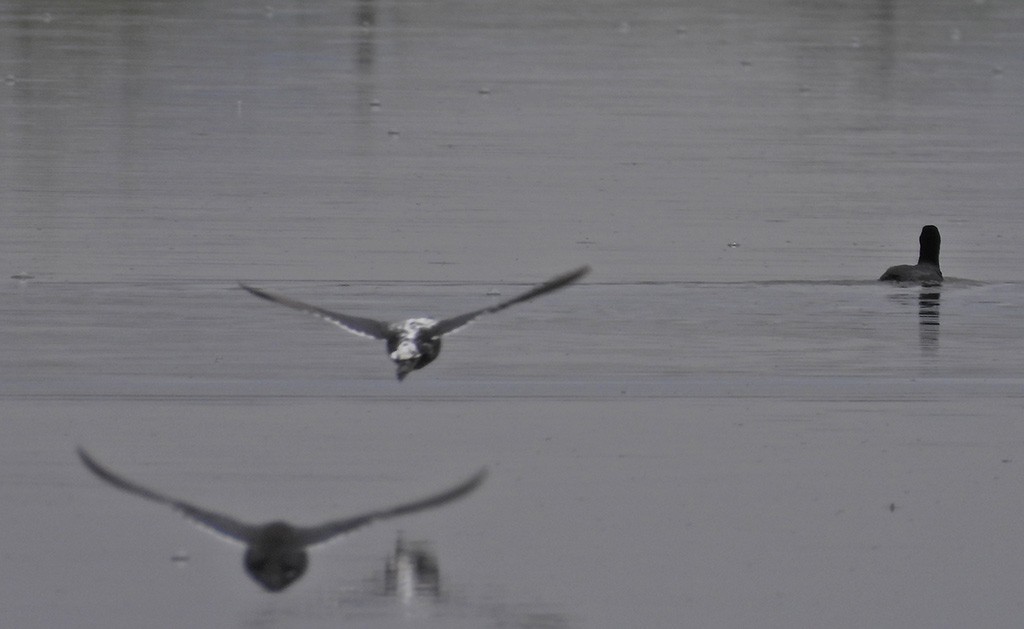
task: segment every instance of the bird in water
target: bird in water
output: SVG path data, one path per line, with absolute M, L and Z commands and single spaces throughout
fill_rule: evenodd
M 279 592 L 288 587 L 303 575 L 308 565 L 307 549 L 327 542 L 339 536 L 379 521 L 438 507 L 465 496 L 480 486 L 487 474 L 486 467 L 465 481 L 444 491 L 422 499 L 346 518 L 329 521 L 316 526 L 296 526 L 283 521 L 255 524 L 246 523 L 229 516 L 169 497 L 121 477 L 101 465 L 82 448 L 78 448 L 77 453 L 86 468 L 101 479 L 119 489 L 170 507 L 202 526 L 231 540 L 245 546 L 244 567 L 249 576 L 269 592 Z
M 941 240 L 938 228 L 933 225 L 926 225 L 922 229 L 919 239 L 920 247 L 919 259 L 917 265 L 899 265 L 888 268 L 878 280 L 929 285 L 942 284 L 943 278 L 939 265 L 939 255 Z
M 423 317 L 416 317 L 393 323 L 339 313 L 240 283 L 241 288 L 256 296 L 313 315 L 336 325 L 353 334 L 385 341 L 390 359 L 397 365 L 396 377 L 401 381 L 412 371 L 423 368 L 434 360 L 441 350 L 442 336 L 458 331 L 482 315 L 499 312 L 513 305 L 527 301 L 564 287 L 578 280 L 589 272 L 590 266 L 584 266 L 542 283 L 523 293 L 488 307 L 445 319 L 439 320 Z

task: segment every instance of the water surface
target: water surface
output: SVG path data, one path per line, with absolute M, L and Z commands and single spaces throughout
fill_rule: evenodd
M 506 2 L 396 3 L 367 1 L 270 5 L 74 3 L 0 3 L 0 326 L 7 348 L 0 360 L 0 448 L 5 626 L 434 627 L 1006 627 L 1020 617 L 1022 387 L 1021 127 L 1024 9 L 1012 2 L 866 2 L 837 7 L 820 3 Z M 479 493 L 444 509 L 380 525 L 313 554 L 308 575 L 281 596 L 266 595 L 241 572 L 241 553 L 158 507 L 111 490 L 86 473 L 73 455 L 78 443 L 127 477 L 252 520 L 319 521 L 431 492 L 487 464 L 493 473 Z M 352 314 L 385 318 L 463 313 L 585 262 L 595 268 L 582 284 L 480 321 L 447 341 L 438 361 L 399 384 L 381 346 L 245 294 L 239 280 Z M 443 595 L 406 603 L 383 594 L 382 567 L 398 530 L 433 543 L 442 567 Z M 946 285 L 934 290 L 873 282 L 890 264 L 913 263 L 922 224 L 939 225 Z

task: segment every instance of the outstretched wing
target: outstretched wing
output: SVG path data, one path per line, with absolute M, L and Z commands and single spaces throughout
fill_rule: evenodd
M 304 545 L 322 544 L 337 536 L 371 524 L 379 520 L 384 520 L 437 507 L 466 496 L 480 486 L 487 474 L 487 469 L 483 468 L 469 479 L 454 487 L 438 494 L 412 502 L 395 506 L 353 517 L 329 522 L 316 526 L 298 528 L 297 539 Z
M 519 295 L 489 307 L 440 321 L 431 329 L 437 334 L 444 334 L 454 332 L 470 323 L 482 315 L 498 312 L 516 304 L 524 302 L 561 288 L 578 280 L 590 271 L 590 266 L 584 266 L 551 279 Z
M 378 339 L 386 339 L 388 332 L 388 324 L 377 320 L 338 313 L 286 297 L 249 286 L 243 283 L 238 283 L 241 287 L 250 293 L 263 299 L 310 314 L 336 325 L 347 331 L 357 335 Z
M 186 517 L 232 540 L 246 544 L 252 540 L 256 527 L 243 523 L 228 516 L 210 511 L 185 502 L 168 497 L 123 478 L 102 466 L 89 455 L 83 448 L 79 447 L 77 452 L 83 464 L 96 476 L 117 488 L 136 495 L 173 508 Z

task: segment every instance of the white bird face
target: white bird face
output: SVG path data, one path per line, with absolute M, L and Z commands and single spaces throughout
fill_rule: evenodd
M 403 335 L 413 338 L 417 337 L 421 331 L 432 327 L 436 325 L 438 321 L 425 317 L 407 319 L 398 325 Z
M 395 351 L 391 353 L 390 358 L 396 362 L 403 362 L 417 359 L 421 353 L 418 344 L 413 340 L 406 339 L 399 342 L 398 346 Z

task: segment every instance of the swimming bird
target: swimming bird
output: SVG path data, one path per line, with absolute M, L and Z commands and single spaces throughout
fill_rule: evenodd
M 944 280 L 939 265 L 939 255 L 941 239 L 938 228 L 933 225 L 926 225 L 922 229 L 919 239 L 920 245 L 919 259 L 917 265 L 899 265 L 888 268 L 878 281 L 888 281 L 914 283 L 929 285 L 940 284 Z
M 488 307 L 439 321 L 425 317 L 416 317 L 393 323 L 339 313 L 266 291 L 241 283 L 241 287 L 253 295 L 318 317 L 354 334 L 385 341 L 389 357 L 397 366 L 396 377 L 401 381 L 412 371 L 423 368 L 434 360 L 440 352 L 442 336 L 459 330 L 483 315 L 498 312 L 518 303 L 524 302 L 566 286 L 578 280 L 590 271 L 590 266 L 584 266 L 551 279 L 521 294 Z
M 169 497 L 119 476 L 101 465 L 79 446 L 77 453 L 86 468 L 101 479 L 119 489 L 170 507 L 202 526 L 246 547 L 243 560 L 246 572 L 267 591 L 274 592 L 282 591 L 300 578 L 308 566 L 307 549 L 327 542 L 339 536 L 379 521 L 438 507 L 467 495 L 480 486 L 487 474 L 486 467 L 465 481 L 442 492 L 422 499 L 346 518 L 330 521 L 314 526 L 298 526 L 282 521 L 259 524 L 246 523 L 229 516 Z

